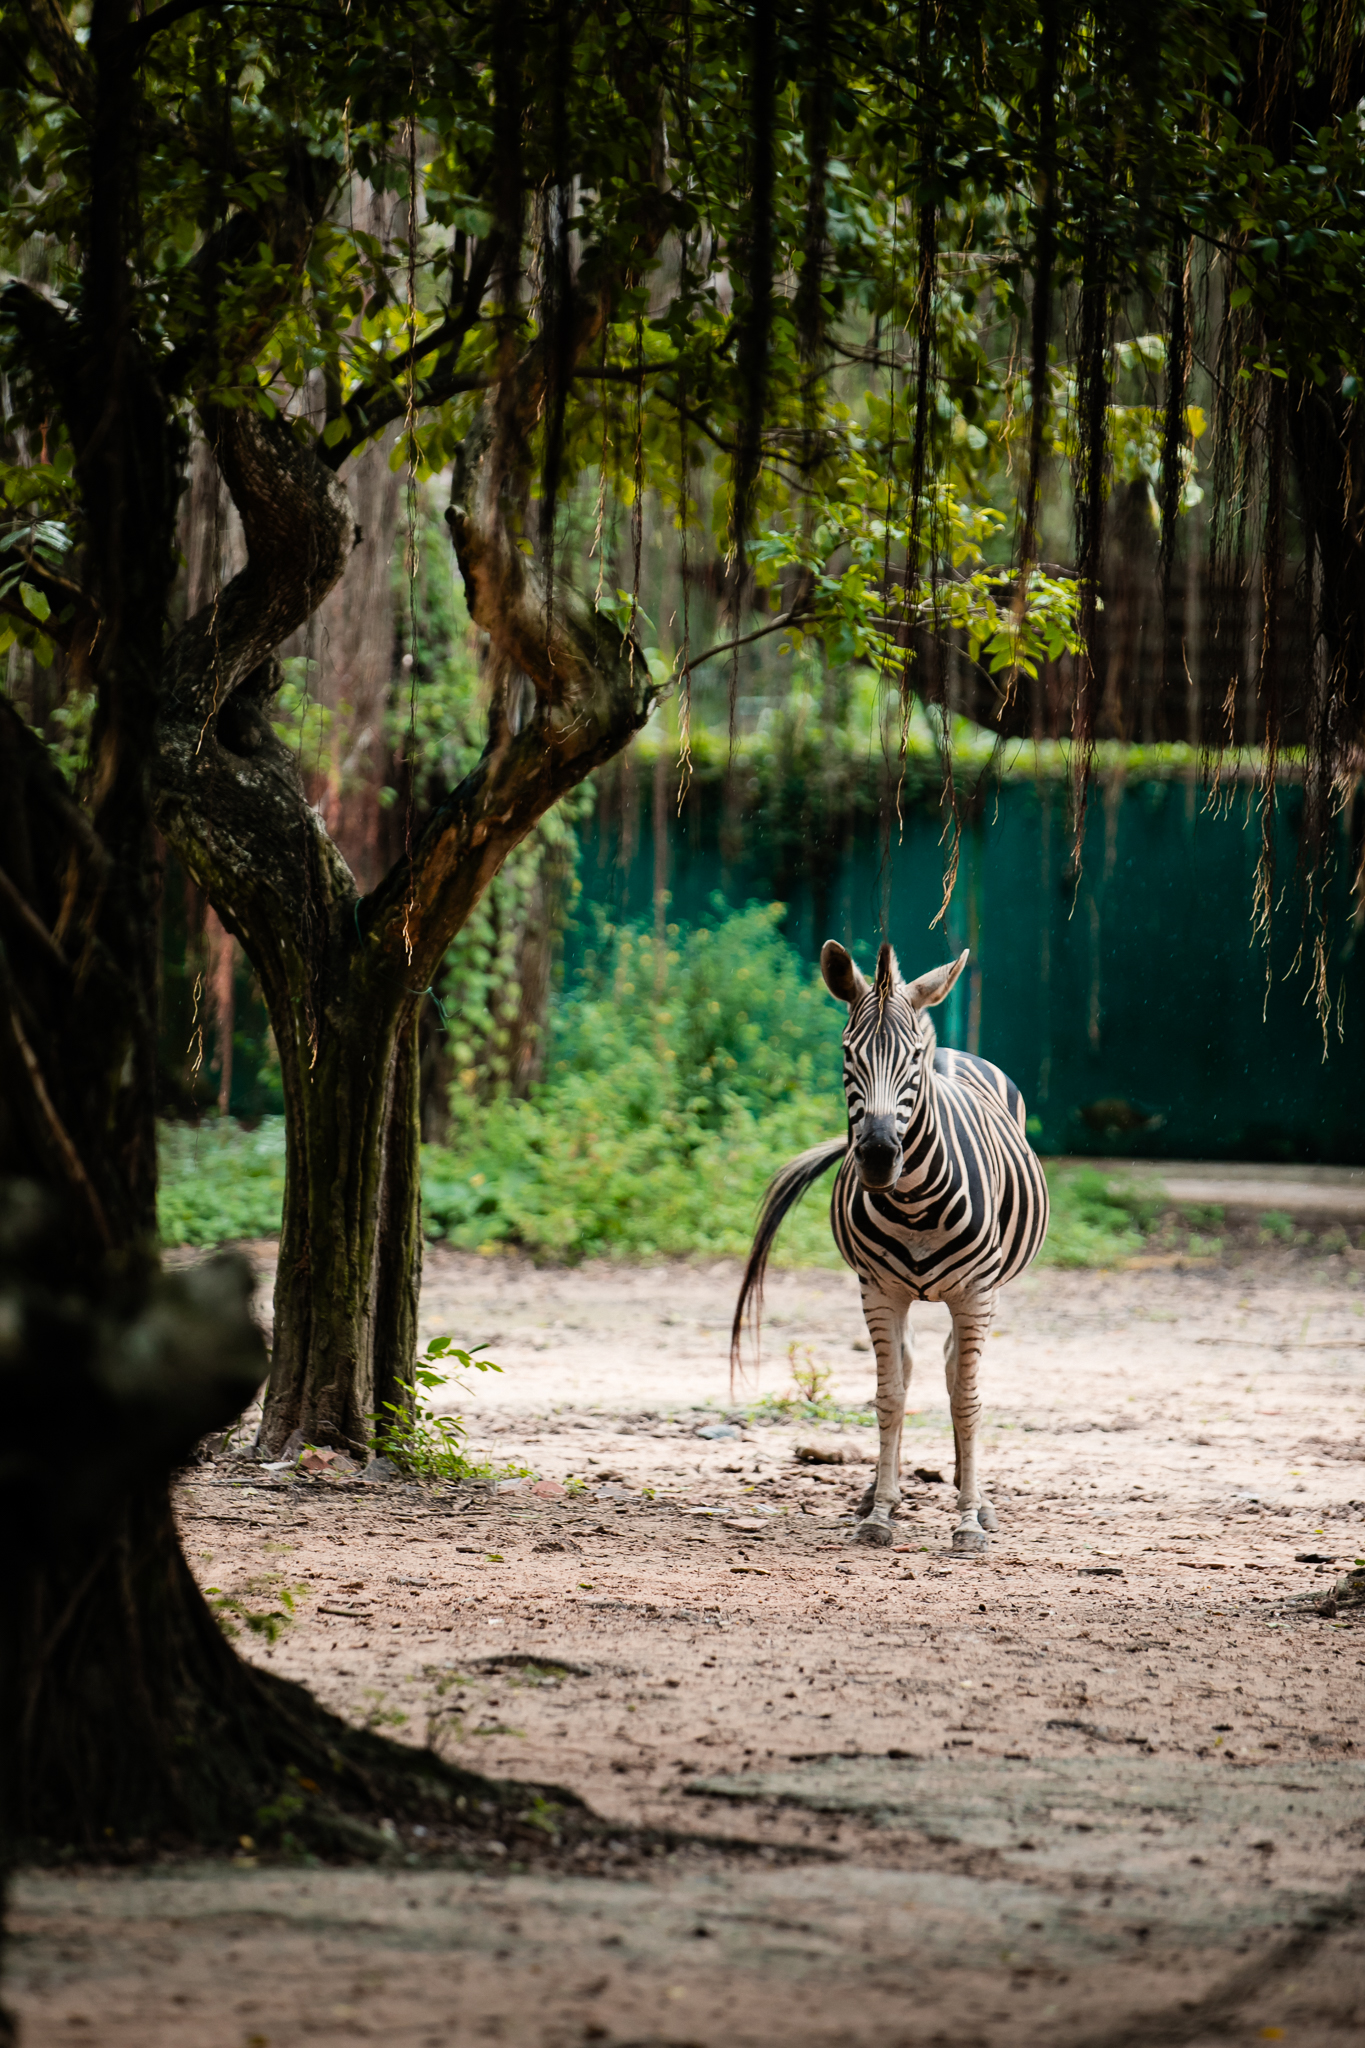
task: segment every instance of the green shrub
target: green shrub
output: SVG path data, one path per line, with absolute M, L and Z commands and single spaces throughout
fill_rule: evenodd
M 670 926 L 662 961 L 649 934 L 599 923 L 581 978 L 555 1009 L 546 1075 L 527 1101 L 453 1099 L 453 1143 L 421 1150 L 426 1235 L 472 1249 L 516 1244 L 546 1259 L 574 1261 L 587 1256 L 742 1255 L 747 1253 L 762 1192 L 784 1159 L 846 1128 L 841 1078 L 841 1010 L 778 932 L 781 905 L 753 906 L 686 933 Z M 249 1132 L 227 1123 L 163 1129 L 160 1227 L 166 1243 L 206 1244 L 278 1230 L 284 1178 L 284 1122 L 273 1117 Z M 1164 1202 L 1160 1194 L 1126 1189 L 1094 1166 L 1049 1169 L 1054 1213 L 1041 1263 L 1063 1266 L 1110 1265 L 1139 1250 Z M 839 1265 L 827 1221 L 832 1169 L 784 1223 L 776 1256 L 787 1265 Z
M 494 1466 L 486 1461 L 471 1459 L 465 1448 L 467 1426 L 459 1415 L 437 1414 L 426 1397 L 453 1384 L 468 1389 L 458 1375 L 441 1371 L 441 1363 L 452 1363 L 466 1370 L 501 1373 L 501 1367 L 455 1346 L 452 1339 L 444 1336 L 432 1339 L 416 1360 L 414 1372 L 416 1399 L 411 1415 L 395 1403 L 384 1403 L 374 1418 L 373 1451 L 389 1458 L 405 1475 L 425 1481 L 506 1478 L 532 1475 L 524 1465 Z
M 279 1232 L 285 1177 L 285 1134 L 283 1117 L 269 1117 L 251 1131 L 229 1121 L 202 1123 L 196 1126 L 169 1123 L 161 1125 L 158 1218 L 163 1244 L 209 1245 Z
M 1266 1244 L 1273 1242 L 1292 1243 L 1297 1232 L 1293 1216 L 1283 1211 L 1270 1210 L 1263 1213 L 1259 1219 L 1259 1243 Z
M 746 1252 L 762 1190 L 783 1158 L 839 1131 L 846 1121 L 840 1082 L 840 1012 L 776 930 L 781 906 L 756 906 L 683 935 L 671 926 L 662 962 L 650 935 L 600 925 L 580 983 L 556 1011 L 546 1077 L 526 1103 L 504 1099 L 481 1108 L 455 1097 L 455 1145 L 423 1148 L 424 1214 L 428 1233 L 472 1248 L 511 1241 L 551 1258 Z M 799 1210 L 784 1231 L 783 1256 L 797 1263 L 838 1263 L 824 1216 L 827 1188 Z
M 1113 1264 L 1140 1251 L 1146 1235 L 1165 1203 L 1161 1195 L 1129 1189 L 1096 1167 L 1084 1166 L 1069 1168 L 1052 1167 L 1048 1171 L 1051 1217 L 1047 1240 L 1039 1259 L 1040 1264 L 1064 1267 L 1092 1267 Z

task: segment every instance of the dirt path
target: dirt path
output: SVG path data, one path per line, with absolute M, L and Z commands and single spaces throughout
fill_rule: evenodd
M 375 1872 L 208 1866 L 183 1871 L 28 1873 L 19 1881 L 11 1980 L 29 2048 L 84 2039 L 119 2048 L 256 2048 L 368 2038 L 406 2048 L 475 2042 L 944 2044 L 1285 2041 L 1311 2048 L 1358 2040 L 1365 2023 L 1365 1938 L 1350 1902 L 1365 1879 L 1364 1628 L 1284 1604 L 1365 1550 L 1365 1254 L 1275 1250 L 1233 1266 L 1031 1276 L 1008 1293 L 989 1350 L 986 1472 L 1002 1525 L 987 1559 L 950 1558 L 951 1488 L 917 1481 L 890 1553 L 852 1547 L 849 1511 L 866 1471 L 796 1462 L 798 1442 L 869 1454 L 872 1430 L 745 1417 L 758 1395 L 788 1392 L 787 1345 L 808 1346 L 850 1409 L 871 1396 L 871 1367 L 851 1282 L 837 1273 L 778 1274 L 770 1290 L 762 1378 L 732 1408 L 725 1357 L 734 1267 L 540 1271 L 518 1261 L 432 1254 L 422 1303 L 425 1329 L 489 1345 L 505 1373 L 479 1379 L 464 1407 L 474 1443 L 582 1493 L 419 1489 L 267 1476 L 228 1460 L 199 1468 L 180 1493 L 187 1550 L 206 1581 L 260 1609 L 286 1584 L 306 1590 L 276 1646 L 247 1647 L 340 1710 L 488 1769 L 568 1785 L 613 1819 L 705 1834 L 711 1847 L 594 1854 L 574 1877 L 518 1872 L 509 1855 L 474 1873 L 403 1863 Z M 952 1479 L 938 1310 L 915 1316 L 918 1364 L 907 1464 Z

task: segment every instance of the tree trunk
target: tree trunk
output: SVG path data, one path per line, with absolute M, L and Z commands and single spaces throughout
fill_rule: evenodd
M 316 1060 L 295 1038 L 280 1047 L 287 1120 L 286 1186 L 275 1299 L 276 1340 L 259 1443 L 273 1456 L 293 1437 L 364 1454 L 376 1412 L 408 1401 L 416 1339 L 421 1260 L 416 1004 L 407 1000 L 396 1015 L 378 1003 L 363 1007 L 343 997 L 335 1006 L 336 1024 L 318 1044 Z
M 165 1480 L 146 1483 L 95 1527 L 51 1531 L 42 1570 L 25 1580 L 7 1635 L 18 1683 L 5 1723 L 13 1732 L 6 1751 L 11 1826 L 20 1841 L 39 1852 L 90 1851 L 180 1837 L 206 1844 L 233 1839 L 260 1803 L 284 1790 L 284 1757 L 271 1755 L 270 1726 L 258 1713 L 269 1682 L 238 1659 L 206 1604 L 183 1557 Z
M 421 1256 L 417 1007 L 450 945 L 507 859 L 560 797 L 621 748 L 647 717 L 655 695 L 642 654 L 562 579 L 551 615 L 546 586 L 508 523 L 496 408 L 490 405 L 463 448 L 449 520 L 472 617 L 497 641 L 505 682 L 493 691 L 487 748 L 473 770 L 437 807 L 414 848 L 365 896 L 301 786 L 295 754 L 275 735 L 269 710 L 281 676 L 273 652 L 340 578 L 355 537 L 352 507 L 332 472 L 287 424 L 241 408 L 205 422 L 244 528 L 246 567 L 177 634 L 166 663 L 157 771 L 160 828 L 256 967 L 274 1031 L 284 1081 L 287 1131 L 286 1204 L 276 1289 L 275 1354 L 260 1442 L 276 1453 L 297 1434 L 363 1450 L 376 1409 L 411 1406 Z

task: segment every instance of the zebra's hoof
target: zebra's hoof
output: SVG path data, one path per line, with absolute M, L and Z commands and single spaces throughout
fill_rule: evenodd
M 854 1541 L 879 1547 L 889 1547 L 893 1540 L 893 1532 L 888 1522 L 882 1522 L 869 1519 L 862 1522 L 856 1530 Z
M 959 1527 L 954 1529 L 951 1541 L 952 1553 L 959 1555 L 984 1554 L 989 1549 L 988 1536 L 978 1527 Z
M 982 1503 L 977 1512 L 978 1521 L 983 1529 L 994 1534 L 998 1528 L 998 1517 L 992 1505 L 988 1503 Z

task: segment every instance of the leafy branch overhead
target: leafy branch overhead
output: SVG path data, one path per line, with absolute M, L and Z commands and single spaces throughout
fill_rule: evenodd
M 528 550 L 557 528 L 571 559 L 585 540 L 574 491 L 605 484 L 625 517 L 648 487 L 706 553 L 751 572 L 731 611 L 790 612 L 791 639 L 819 635 L 835 660 L 859 655 L 931 698 L 943 690 L 925 643 L 952 632 L 996 680 L 985 701 L 1008 726 L 1021 679 L 1079 647 L 1089 547 L 1068 574 L 1034 577 L 1016 501 L 1032 502 L 1037 464 L 1072 467 L 1078 521 L 1093 534 L 1113 478 L 1139 463 L 1156 517 L 1168 520 L 1204 489 L 1208 532 L 1234 586 L 1252 574 L 1276 482 L 1267 465 L 1276 392 L 1306 394 L 1288 429 L 1302 463 L 1326 451 L 1348 473 L 1358 362 L 1360 25 L 1351 11 L 1182 5 L 1156 23 L 1126 9 L 947 8 L 930 15 L 757 2 L 627 14 L 555 3 L 449 16 L 422 6 L 162 9 L 122 29 L 153 122 L 137 324 L 166 387 L 207 423 L 238 407 L 282 415 L 334 470 L 395 424 L 392 461 L 429 477 L 455 467 L 495 392 L 499 486 Z M 86 29 L 45 5 L 9 33 L 0 97 L 9 192 L 11 452 L 2 480 L 14 536 L 42 513 L 46 575 L 80 549 L 79 441 L 54 363 L 15 295 L 38 292 L 53 319 L 76 285 L 65 265 L 88 194 L 77 140 L 94 115 Z M 1319 552 L 1338 706 L 1359 729 L 1359 628 L 1320 493 L 1303 507 L 1299 548 Z M 82 627 L 42 579 L 0 585 L 9 630 L 44 656 Z M 678 676 L 697 652 L 676 620 L 650 640 L 655 677 Z M 384 235 L 356 223 L 356 177 L 390 201 Z M 1094 720 L 1083 659 L 1073 664 L 1081 735 Z M 1103 301 L 1088 329 L 1075 313 L 1087 279 Z M 1193 377 L 1207 404 L 1181 402 Z

